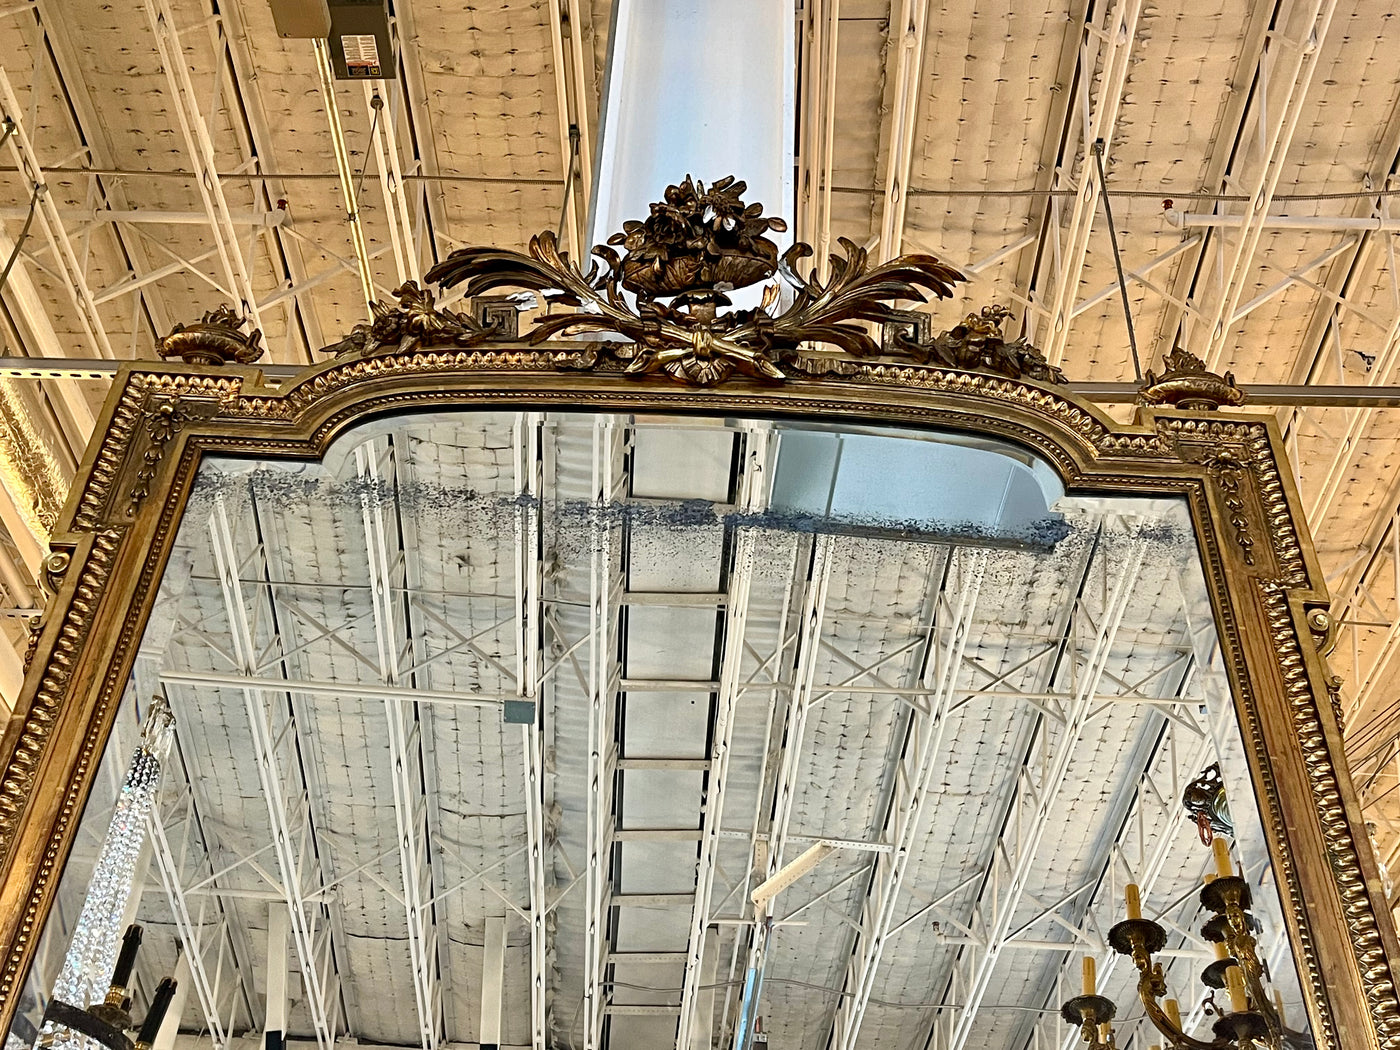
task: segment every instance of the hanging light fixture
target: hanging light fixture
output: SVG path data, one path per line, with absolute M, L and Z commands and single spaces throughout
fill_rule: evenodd
M 1142 917 L 1139 887 L 1130 883 L 1125 890 L 1127 917 L 1109 929 L 1108 944 L 1119 954 L 1131 958 L 1139 973 L 1137 992 L 1147 1016 L 1172 1050 L 1311 1050 L 1315 1043 L 1308 1033 L 1287 1028 L 1280 997 L 1266 995 L 1267 971 L 1259 956 L 1254 934 L 1259 925 L 1251 912 L 1250 884 L 1234 870 L 1227 840 L 1217 835 L 1211 841 L 1217 871 L 1207 876 L 1200 896 L 1202 907 L 1212 915 L 1202 927 L 1202 936 L 1215 946 L 1216 959 L 1202 972 L 1201 980 L 1208 988 L 1226 990 L 1230 1009 L 1218 1009 L 1210 1040 L 1188 1035 L 1175 999 L 1166 997 L 1167 987 L 1162 965 L 1153 956 L 1167 945 L 1167 932 L 1161 924 Z M 1084 958 L 1082 993 L 1066 1002 L 1061 1011 L 1065 1021 L 1078 1027 L 1090 1050 L 1110 1050 L 1116 1046 L 1112 1025 L 1117 1005 L 1097 992 L 1093 958 Z
M 141 938 L 141 926 L 123 928 L 165 758 L 172 738 L 173 717 L 166 699 L 155 696 L 142 726 L 140 741 L 125 776 L 107 832 L 97 858 L 69 948 L 41 1024 L 36 1046 L 51 1050 L 94 1050 L 97 1043 L 111 1050 L 132 1050 L 132 1043 L 123 1032 L 131 1026 L 129 984 Z M 148 1050 L 175 990 L 175 982 L 167 977 L 159 986 L 136 1041 L 141 1050 Z

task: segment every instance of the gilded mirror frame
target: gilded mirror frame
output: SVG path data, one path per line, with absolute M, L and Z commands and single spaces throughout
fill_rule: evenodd
M 1056 385 L 929 365 L 843 361 L 839 374 L 792 376 L 782 382 L 735 378 L 710 388 L 680 385 L 664 374 L 631 376 L 615 361 L 598 363 L 597 343 L 551 341 L 536 349 L 508 339 L 462 341 L 430 330 L 401 348 L 348 354 L 275 386 L 250 366 L 124 365 L 54 534 L 44 573 L 51 597 L 30 649 L 31 668 L 3 742 L 3 780 L 0 784 L 0 946 L 0 1024 L 13 1016 L 21 982 L 51 901 L 201 459 L 219 453 L 274 459 L 316 459 L 344 429 L 375 416 L 440 408 L 580 410 L 818 419 L 973 432 L 1008 439 L 1043 455 L 1074 492 L 1181 496 L 1188 502 L 1314 1034 L 1326 1048 L 1400 1047 L 1400 1009 L 1393 966 L 1400 952 L 1343 759 L 1335 688 L 1324 657 L 1332 639 L 1325 588 L 1273 417 L 1212 410 L 1140 407 L 1132 425 L 1120 425 Z

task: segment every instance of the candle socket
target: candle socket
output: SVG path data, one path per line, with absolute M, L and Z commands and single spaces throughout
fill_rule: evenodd
M 1205 885 L 1200 892 L 1200 900 L 1203 907 L 1216 914 L 1222 914 L 1232 907 L 1248 909 L 1252 903 L 1252 899 L 1248 882 L 1244 879 L 1236 876 L 1222 876 Z
M 176 990 L 178 982 L 167 976 L 158 985 L 150 1007 L 139 1031 L 135 1045 L 136 1050 L 150 1050 L 158 1034 Z
M 1107 1025 L 1114 1017 L 1116 1008 L 1114 1003 L 1105 997 L 1096 995 L 1078 995 L 1062 1005 L 1061 1015 L 1066 1022 L 1080 1028 L 1083 1041 L 1089 1044 L 1089 1050 L 1105 1050 L 1113 1045 L 1110 1039 L 1107 1043 L 1099 1039 L 1100 1025 Z
M 1145 972 L 1150 965 L 1150 956 L 1165 947 L 1168 938 L 1164 927 L 1154 921 L 1139 918 L 1121 920 L 1109 930 L 1107 941 L 1112 949 L 1119 954 L 1131 957 L 1139 970 Z
M 1251 1040 L 1267 1038 L 1270 1030 L 1262 1014 L 1254 1011 L 1239 1011 L 1222 1015 L 1211 1028 L 1217 1037 L 1237 1046 L 1247 1046 Z
M 122 945 L 109 983 L 113 989 L 124 989 L 129 983 L 131 973 L 134 967 L 137 952 L 141 944 L 143 930 L 139 924 L 131 924 L 124 933 Z

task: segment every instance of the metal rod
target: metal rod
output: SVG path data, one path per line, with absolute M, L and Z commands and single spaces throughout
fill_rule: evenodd
M 1127 329 L 1130 351 L 1136 379 L 1140 382 L 1143 375 L 1133 320 L 1118 240 L 1109 198 L 1101 193 L 1102 201 L 1109 233 L 1117 278 Z M 1094 140 L 1093 153 L 1096 162 L 1100 188 L 1106 184 L 1103 156 L 1104 152 L 1104 139 Z
M 1258 407 L 1295 406 L 1349 408 L 1400 408 L 1400 385 L 1306 384 L 1260 384 L 1245 387 L 1250 405 Z M 124 363 L 144 363 L 100 359 L 18 357 L 0 357 L 0 378 L 38 380 L 53 379 L 110 380 Z M 1066 392 L 1096 404 L 1133 403 L 1137 397 L 1139 385 L 1130 381 L 1100 382 L 1075 381 L 1064 386 Z M 263 364 L 256 367 L 266 379 L 277 381 L 293 379 L 307 370 L 305 365 Z M 687 596 L 668 595 L 664 604 L 672 605 L 691 604 Z M 632 595 L 631 600 L 647 604 L 647 596 Z M 718 599 L 707 595 L 706 600 L 713 604 Z M 151 367 L 158 367 L 163 363 L 150 361 Z

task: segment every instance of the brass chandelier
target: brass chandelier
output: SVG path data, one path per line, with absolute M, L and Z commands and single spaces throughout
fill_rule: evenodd
M 1311 1050 L 1315 1042 L 1307 1032 L 1288 1029 L 1279 993 L 1266 994 L 1267 969 L 1259 956 L 1255 933 L 1259 925 L 1250 910 L 1252 900 L 1249 882 L 1235 871 L 1227 841 L 1218 835 L 1211 838 L 1216 871 L 1206 876 L 1200 895 L 1201 906 L 1211 915 L 1201 928 L 1203 938 L 1214 945 L 1216 959 L 1203 970 L 1200 981 L 1209 989 L 1223 989 L 1228 995 L 1228 1011 L 1211 1000 L 1216 1017 L 1211 1027 L 1212 1038 L 1204 1039 L 1188 1033 L 1176 999 L 1167 997 L 1167 985 L 1162 964 L 1153 957 L 1167 945 L 1167 931 L 1160 923 L 1142 916 L 1139 887 L 1131 883 L 1125 888 L 1126 917 L 1109 929 L 1108 944 L 1115 952 L 1131 959 L 1138 970 L 1137 993 L 1148 1019 L 1162 1035 L 1169 1050 Z M 1113 1050 L 1116 1046 L 1112 1023 L 1117 1011 L 1114 1001 L 1097 993 L 1094 958 L 1083 959 L 1083 992 L 1064 1003 L 1061 1012 L 1067 1022 L 1078 1027 L 1090 1050 Z

